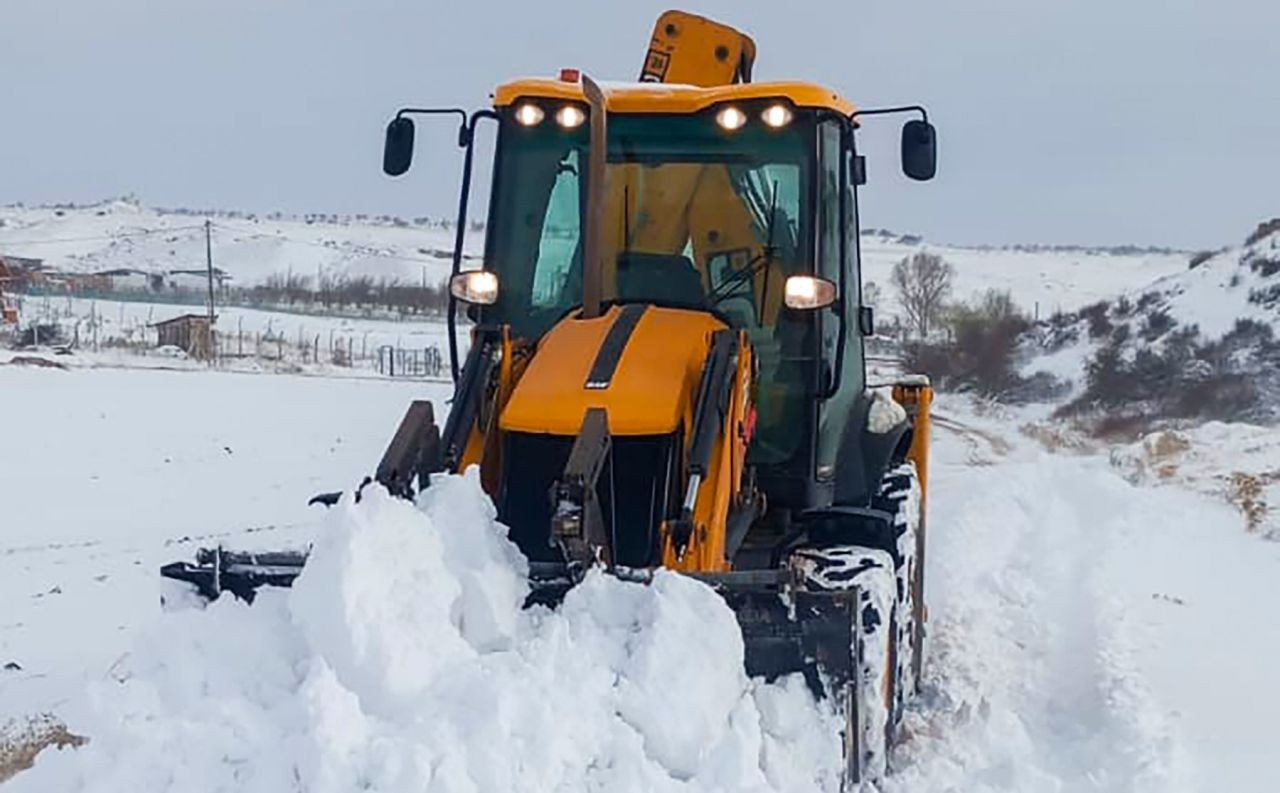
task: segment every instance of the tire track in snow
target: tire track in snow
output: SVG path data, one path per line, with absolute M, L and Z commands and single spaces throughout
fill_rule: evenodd
M 1124 610 L 1098 578 L 1112 541 L 1127 526 L 1131 488 L 1094 459 L 1055 457 L 1019 446 L 1008 460 L 975 468 L 964 435 L 939 439 L 931 502 L 930 566 L 927 582 L 933 615 L 925 689 L 907 721 L 905 738 L 894 754 L 896 773 L 887 786 L 890 791 L 973 790 L 1008 791 L 1174 791 L 1184 788 L 1179 751 L 1167 720 L 1156 706 L 1130 658 Z

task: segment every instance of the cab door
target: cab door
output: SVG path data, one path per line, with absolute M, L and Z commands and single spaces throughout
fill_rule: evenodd
M 820 396 L 815 474 L 820 487 L 825 490 L 834 477 L 838 452 L 847 429 L 864 395 L 865 383 L 863 340 L 858 328 L 858 316 L 861 299 L 859 249 L 852 167 L 853 137 L 847 118 L 832 115 L 818 123 L 817 200 L 817 274 L 837 284 L 839 297 L 833 306 L 822 311 L 819 317 L 823 392 Z

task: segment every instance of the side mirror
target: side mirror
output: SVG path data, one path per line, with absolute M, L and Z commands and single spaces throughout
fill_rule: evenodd
M 499 278 L 494 272 L 485 270 L 474 270 L 458 273 L 450 278 L 450 292 L 453 298 L 471 305 L 491 305 L 496 302 L 499 290 Z
M 792 275 L 786 279 L 784 286 L 784 303 L 788 308 L 800 310 L 813 310 L 828 307 L 836 301 L 837 289 L 835 284 L 820 277 L 808 275 Z
M 415 135 L 415 127 L 412 119 L 405 116 L 397 116 L 387 126 L 384 150 L 383 170 L 387 175 L 395 177 L 402 175 L 409 169 L 412 161 Z
M 906 122 L 902 128 L 901 145 L 901 157 L 903 171 L 909 178 L 920 181 L 932 180 L 936 172 L 936 133 L 934 128 L 929 122 L 917 119 Z
M 871 306 L 859 306 L 858 315 L 858 319 L 859 329 L 862 336 L 867 337 L 873 336 L 875 332 L 873 308 Z

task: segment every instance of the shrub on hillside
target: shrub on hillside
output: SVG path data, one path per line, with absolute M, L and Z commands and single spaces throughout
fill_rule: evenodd
M 1116 417 L 1121 424 L 1142 418 L 1147 422 L 1161 418 L 1195 418 L 1237 420 L 1256 406 L 1259 396 L 1250 374 L 1238 365 L 1236 353 L 1243 348 L 1255 349 L 1259 339 L 1270 340 L 1270 328 L 1253 323 L 1243 322 L 1219 342 L 1202 343 L 1197 326 L 1185 326 L 1171 330 L 1161 338 L 1159 345 L 1141 344 L 1129 354 L 1130 346 L 1116 333 L 1087 361 L 1085 389 L 1081 395 L 1058 411 L 1059 415 L 1074 415 L 1093 411 Z
M 1145 319 L 1141 334 L 1142 338 L 1149 342 L 1157 339 L 1172 328 L 1174 324 L 1174 320 L 1166 310 L 1159 309 L 1148 314 Z
M 1280 233 L 1280 218 L 1274 218 L 1259 223 L 1253 232 L 1246 238 L 1245 243 L 1246 246 L 1252 245 L 1273 234 Z
M 1192 255 L 1189 260 L 1188 269 L 1195 269 L 1211 259 L 1217 252 L 1210 250 L 1202 250 Z
M 1259 254 L 1251 251 L 1245 255 L 1241 262 L 1248 265 L 1251 271 L 1267 279 L 1280 271 L 1280 258 L 1275 258 Z
M 1107 301 L 1099 301 L 1080 310 L 1079 314 L 1087 320 L 1090 340 L 1096 340 L 1104 337 L 1111 332 L 1113 326 L 1108 317 L 1110 305 Z
M 1016 354 L 1022 338 L 1033 325 L 1015 304 L 1008 292 L 989 290 L 976 303 L 951 306 L 943 321 L 950 340 L 944 343 L 920 341 L 906 346 L 906 363 L 909 369 L 926 373 L 943 389 L 972 391 L 987 397 L 1009 401 L 1021 401 L 1052 396 L 1061 386 L 1048 373 L 1039 373 L 1031 378 L 1023 377 L 1016 367 Z

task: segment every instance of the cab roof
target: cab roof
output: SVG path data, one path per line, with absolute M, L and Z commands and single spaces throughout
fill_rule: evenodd
M 695 113 L 725 102 L 767 99 L 786 99 L 799 108 L 827 109 L 845 116 L 851 116 L 855 109 L 852 104 L 830 89 L 812 83 L 792 81 L 737 84 L 709 87 L 661 83 L 619 83 L 601 82 L 600 86 L 605 96 L 607 111 L 618 113 Z M 522 98 L 585 101 L 581 83 L 549 79 L 520 79 L 499 86 L 494 95 L 494 107 L 507 107 Z

